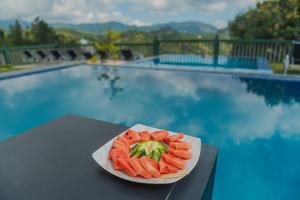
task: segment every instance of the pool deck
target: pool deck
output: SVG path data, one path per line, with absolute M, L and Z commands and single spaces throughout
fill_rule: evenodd
M 32 67 L 34 66 L 22 67 L 18 67 L 23 70 L 9 72 L 5 72 L 0 74 L 0 80 L 9 79 L 23 76 L 40 73 L 61 69 L 72 67 L 82 64 L 84 64 L 86 63 L 82 61 L 79 61 L 75 62 L 70 62 L 57 64 L 53 64 L 44 66 L 38 66 Z

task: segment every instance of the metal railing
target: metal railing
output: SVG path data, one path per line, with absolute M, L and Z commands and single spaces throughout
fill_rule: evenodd
M 76 50 L 82 52 L 87 50 L 88 51 L 94 51 L 94 47 L 90 45 L 73 45 L 69 46 L 65 45 L 63 46 L 55 44 L 49 44 L 45 45 L 36 45 L 28 46 L 12 47 L 8 47 L 0 48 L 0 65 L 6 64 L 11 65 L 22 65 L 38 63 L 49 62 L 47 59 L 37 59 L 35 54 L 39 51 L 42 51 L 48 55 L 49 53 L 50 52 L 54 50 L 62 52 L 63 52 L 65 55 L 68 50 Z M 31 52 L 33 56 L 32 60 L 27 57 L 25 52 Z
M 121 43 L 115 44 L 123 48 L 128 48 L 132 50 L 135 54 L 143 54 L 146 56 L 154 56 L 162 54 L 187 54 L 196 55 L 211 56 L 215 57 L 220 56 L 236 57 L 241 58 L 266 58 L 269 62 L 276 63 L 283 63 L 283 62 L 287 54 L 292 55 L 293 49 L 293 45 L 292 41 L 270 40 L 223 40 L 216 37 L 215 39 L 181 40 L 155 40 L 151 43 Z
M 135 55 L 144 55 L 145 57 L 154 56 L 162 54 L 182 54 L 199 55 L 216 57 L 221 56 L 244 58 L 266 58 L 269 62 L 276 63 L 283 63 L 285 59 L 286 55 L 293 55 L 293 41 L 265 40 L 222 40 L 217 37 L 214 39 L 182 40 L 159 40 L 155 39 L 152 43 L 117 43 L 116 45 L 123 49 L 128 48 L 132 50 Z M 81 46 L 80 45 L 74 46 L 61 46 L 53 44 L 48 45 L 43 45 L 29 46 L 0 48 L 0 65 L 3 64 L 20 65 L 33 63 L 38 61 L 31 61 L 25 58 L 24 51 L 36 51 L 41 50 L 50 51 L 54 49 L 62 51 L 73 48 L 84 50 L 82 49 L 89 49 L 89 51 L 95 52 L 95 49 L 93 45 Z
M 153 56 L 153 51 L 154 44 L 152 43 L 118 43 L 116 44 L 119 48 L 124 49 L 130 49 L 134 54 L 135 55 L 139 55 L 141 54 L 145 56 L 146 57 Z

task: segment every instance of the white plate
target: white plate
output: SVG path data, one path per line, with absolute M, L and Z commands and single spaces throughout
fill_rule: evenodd
M 178 176 L 172 178 L 163 176 L 158 178 L 146 179 L 138 177 L 131 177 L 127 175 L 121 171 L 115 170 L 113 169 L 112 162 L 108 159 L 108 155 L 111 148 L 113 142 L 118 136 L 117 136 L 108 142 L 92 154 L 92 156 L 97 163 L 104 169 L 110 173 L 116 176 L 129 181 L 148 184 L 169 184 L 174 183 L 178 181 L 183 178 L 191 172 L 196 165 L 199 159 L 201 150 L 201 142 L 200 138 L 199 138 L 186 135 L 182 140 L 192 144 L 192 148 L 190 150 L 193 155 L 193 159 L 185 161 L 186 165 L 186 169 L 178 171 Z M 138 132 L 147 131 L 151 132 L 161 130 L 159 129 L 138 124 L 130 128 L 131 129 Z M 179 134 L 174 132 L 169 132 L 170 135 Z M 119 135 L 123 135 L 126 131 L 125 131 Z

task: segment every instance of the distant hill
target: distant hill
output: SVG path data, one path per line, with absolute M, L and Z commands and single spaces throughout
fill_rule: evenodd
M 107 30 L 108 29 L 112 29 L 110 30 L 121 32 L 125 32 L 129 30 L 136 30 L 149 31 L 155 31 L 159 30 L 163 28 L 171 28 L 179 32 L 198 34 L 215 33 L 219 30 L 217 28 L 211 25 L 200 22 L 193 21 L 185 22 L 173 22 L 161 24 L 156 24 L 149 26 L 140 26 L 128 25 L 118 22 L 116 22 L 112 21 L 114 22 L 100 23 L 96 23 L 74 24 L 70 24 L 60 23 L 52 24 L 53 27 L 58 28 L 66 28 L 80 31 L 91 32 L 102 32 Z
M 57 33 L 62 36 L 63 36 L 69 40 L 70 41 L 78 41 L 82 38 L 84 38 L 90 41 L 96 41 L 98 38 L 97 34 L 92 33 L 88 32 L 80 31 L 75 30 L 66 28 L 59 28 L 55 29 L 56 32 Z
M 130 30 L 134 30 L 138 28 L 139 27 L 127 25 L 119 22 L 108 22 L 106 23 L 88 23 L 78 24 L 62 23 L 58 23 L 50 24 L 55 28 L 59 28 L 72 29 L 78 31 L 91 32 L 95 33 L 96 31 L 97 33 L 105 31 L 109 29 L 110 29 L 114 31 L 123 32 Z
M 218 29 L 215 27 L 211 25 L 205 23 L 194 21 L 189 21 L 185 22 L 173 22 L 161 24 L 157 24 L 150 26 L 145 26 L 140 28 L 146 31 L 155 31 L 168 27 L 173 29 L 179 32 L 182 32 L 196 34 L 201 34 L 214 33 L 218 32 Z
M 15 21 L 15 19 L 10 19 L 12 20 L 0 20 L 0 28 L 6 30 L 8 30 L 10 25 L 14 23 Z M 21 24 L 23 28 L 29 27 L 30 25 L 30 23 L 26 21 L 22 20 L 20 20 L 20 24 Z
M 140 26 L 128 25 L 120 22 L 112 21 L 113 22 L 99 23 L 85 23 L 81 24 L 61 23 L 55 23 L 51 24 L 54 28 L 59 29 L 69 29 L 86 32 L 97 33 L 103 32 L 109 29 L 120 32 L 125 32 L 129 30 L 134 30 L 149 31 L 147 32 L 153 31 L 157 31 L 164 28 L 171 28 L 179 32 L 183 32 L 187 33 L 198 34 L 217 33 L 218 29 L 211 25 L 204 23 L 195 21 L 179 22 L 175 22 L 156 24 L 148 26 Z M 14 23 L 15 20 L 0 20 L 0 29 L 8 30 L 10 24 Z M 25 21 L 21 20 L 21 24 L 24 28 L 30 26 L 30 23 Z

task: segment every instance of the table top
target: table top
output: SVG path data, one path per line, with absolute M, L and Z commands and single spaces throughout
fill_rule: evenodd
M 74 200 L 91 199 L 128 199 L 132 200 L 139 199 L 149 200 L 170 199 L 200 199 L 205 193 L 207 185 L 215 167 L 217 156 L 217 149 L 209 145 L 202 144 L 200 160 L 190 175 L 175 184 L 165 185 L 149 185 L 133 183 L 120 179 L 108 173 L 95 163 L 91 155 L 94 151 L 118 134 L 127 129 L 127 127 L 113 124 L 92 119 L 84 118 L 72 115 L 68 115 L 19 135 L 4 141 L 0 143 L 0 200 L 66 200 L 70 199 Z

